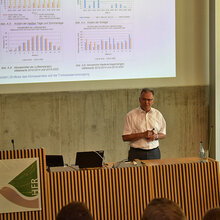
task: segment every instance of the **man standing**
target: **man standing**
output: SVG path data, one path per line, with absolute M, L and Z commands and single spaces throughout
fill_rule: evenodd
M 129 161 L 133 161 L 135 159 L 145 160 L 154 159 L 160 159 L 159 139 L 165 138 L 166 134 L 166 123 L 164 118 L 160 112 L 156 109 L 151 107 L 154 103 L 154 91 L 145 87 L 141 92 L 139 97 L 140 107 L 134 109 L 129 112 L 126 117 L 123 134 L 122 137 L 123 141 L 130 141 L 130 148 L 128 158 Z

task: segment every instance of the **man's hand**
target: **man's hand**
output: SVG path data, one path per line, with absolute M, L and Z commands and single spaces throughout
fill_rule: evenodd
M 145 136 L 146 140 L 147 139 L 151 138 L 154 133 L 154 131 L 152 130 L 148 130 L 144 132 Z
M 154 130 L 148 130 L 146 131 L 148 134 L 146 138 L 148 142 L 153 141 L 157 138 L 157 136 L 154 132 Z

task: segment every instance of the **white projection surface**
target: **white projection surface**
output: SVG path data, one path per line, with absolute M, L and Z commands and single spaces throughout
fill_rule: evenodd
M 0 0 L 0 84 L 28 83 L 95 80 L 120 79 L 175 77 L 176 73 L 175 46 L 175 0 Z

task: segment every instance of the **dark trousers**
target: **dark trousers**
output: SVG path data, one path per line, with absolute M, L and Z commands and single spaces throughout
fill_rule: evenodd
M 136 160 L 134 159 L 144 160 L 159 159 L 161 158 L 160 149 L 158 147 L 153 149 L 147 150 L 142 150 L 144 149 L 130 147 L 129 153 L 128 156 L 128 160 L 131 161 Z

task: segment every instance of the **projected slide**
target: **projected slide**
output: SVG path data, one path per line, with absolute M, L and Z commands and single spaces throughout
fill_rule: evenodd
M 175 77 L 175 0 L 142 0 L 138 1 L 130 0 L 76 0 L 72 1 L 56 0 L 0 0 L 0 84 L 70 81 L 93 80 L 121 79 L 163 77 Z

